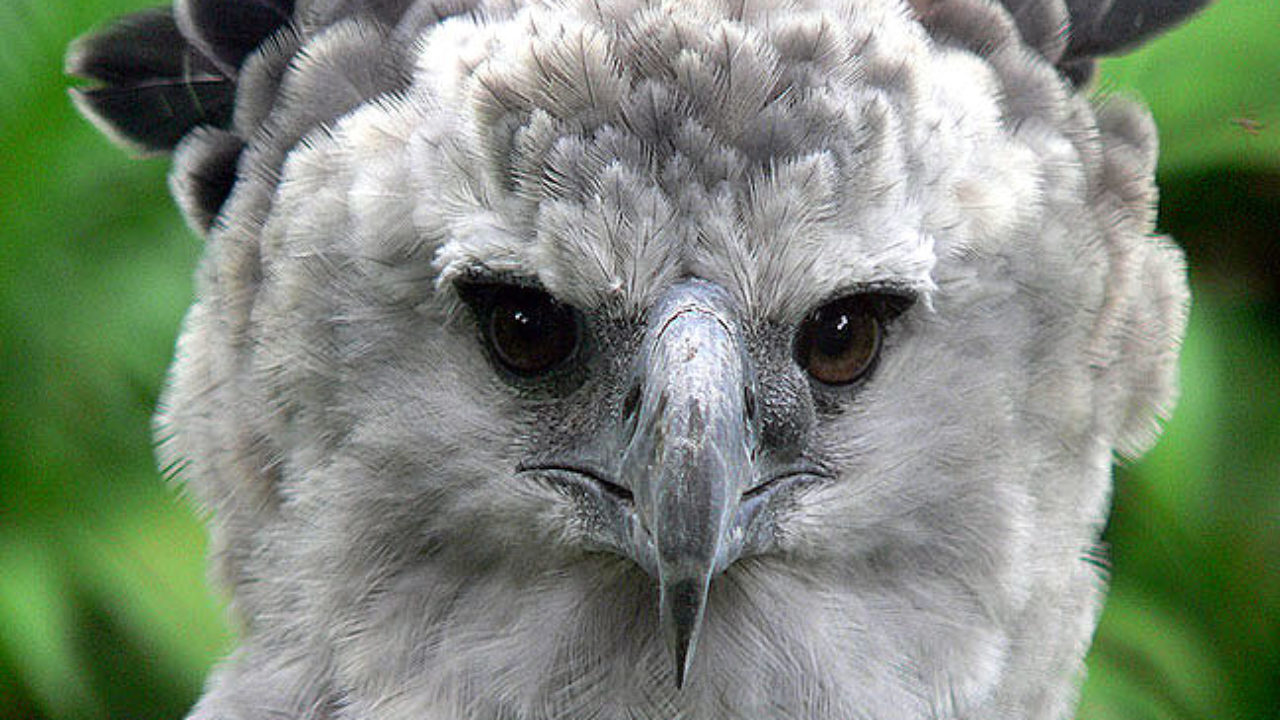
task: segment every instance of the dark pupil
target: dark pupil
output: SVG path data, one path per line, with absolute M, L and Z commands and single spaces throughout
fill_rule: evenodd
M 571 355 L 577 344 L 577 327 L 572 311 L 539 291 L 519 289 L 504 293 L 495 303 L 491 317 L 489 331 L 492 346 L 499 360 L 512 371 L 522 374 L 534 374 L 550 370 L 565 360 Z
M 829 319 L 820 317 L 815 351 L 820 355 L 831 357 L 840 355 L 848 350 L 853 341 L 857 339 L 851 331 L 853 323 L 847 314 L 842 313 Z

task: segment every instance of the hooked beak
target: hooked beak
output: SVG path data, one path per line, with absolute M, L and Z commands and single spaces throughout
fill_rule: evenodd
M 675 666 L 677 687 L 682 687 L 693 663 L 712 579 L 742 555 L 744 518 L 739 518 L 742 494 L 756 477 L 750 451 L 756 435 L 747 405 L 748 381 L 743 343 L 729 314 L 722 290 L 697 280 L 676 286 L 656 311 L 638 366 L 639 400 L 627 429 L 631 434 L 622 459 L 622 480 L 633 491 L 640 528 L 635 539 L 637 560 L 659 581 L 660 623 Z

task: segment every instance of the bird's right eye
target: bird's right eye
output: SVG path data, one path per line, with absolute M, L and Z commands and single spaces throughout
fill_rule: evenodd
M 795 361 L 814 379 L 825 385 L 834 386 L 849 385 L 865 377 L 874 369 L 882 346 L 886 323 L 910 305 L 911 297 L 894 293 L 858 293 L 835 299 L 813 310 L 800 326 L 794 349 Z
M 851 383 L 865 375 L 874 364 L 880 348 L 882 332 L 881 322 L 870 305 L 857 295 L 829 303 L 813 311 L 801 326 L 795 350 L 798 363 L 817 381 L 830 385 L 843 385 Z
M 495 360 L 507 370 L 520 377 L 532 377 L 547 374 L 562 366 L 575 356 L 580 342 L 581 324 L 578 315 L 572 307 L 559 302 L 545 291 L 536 288 L 509 285 L 490 289 L 479 313 L 482 334 Z

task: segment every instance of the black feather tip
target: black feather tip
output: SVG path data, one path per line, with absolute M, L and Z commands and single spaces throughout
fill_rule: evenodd
M 179 28 L 205 55 L 226 72 L 234 73 L 251 53 L 280 28 L 290 23 L 294 9 L 294 0 L 178 0 L 175 15 Z
M 102 31 L 81 38 L 72 45 L 67 58 L 67 73 L 100 83 L 95 86 L 72 88 L 71 95 L 84 114 L 119 141 L 146 151 L 163 152 L 171 150 L 192 129 L 203 124 L 227 128 L 232 118 L 236 83 L 188 42 L 179 30 L 171 9 L 146 10 L 123 18 Z

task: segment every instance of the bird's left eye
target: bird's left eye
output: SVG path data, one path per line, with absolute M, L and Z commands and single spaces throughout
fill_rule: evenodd
M 482 317 L 482 331 L 497 361 L 513 373 L 526 377 L 544 374 L 561 366 L 573 356 L 579 344 L 579 324 L 577 315 L 570 306 L 560 303 L 544 291 L 532 288 L 509 286 L 495 290 Z
M 815 380 L 828 385 L 846 385 L 854 382 L 866 375 L 874 365 L 882 344 L 883 328 L 880 314 L 873 299 L 865 295 L 851 295 L 830 302 L 814 310 L 801 325 L 795 347 L 796 362 Z

